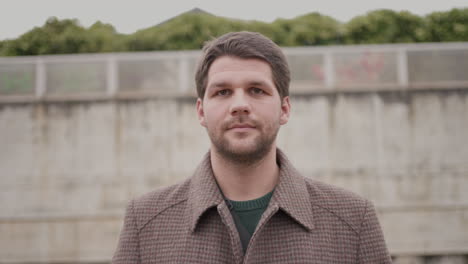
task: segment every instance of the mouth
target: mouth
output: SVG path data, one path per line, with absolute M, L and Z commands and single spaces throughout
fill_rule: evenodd
M 243 123 L 239 124 L 234 124 L 228 127 L 228 130 L 240 132 L 250 131 L 249 130 L 255 129 L 255 126 L 251 124 L 246 124 L 248 123 L 242 124 Z

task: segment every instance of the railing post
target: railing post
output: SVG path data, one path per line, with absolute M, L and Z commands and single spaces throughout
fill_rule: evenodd
M 117 61 L 115 57 L 115 55 L 112 55 L 108 57 L 106 66 L 107 74 L 106 78 L 107 80 L 107 85 L 106 89 L 107 95 L 112 96 L 116 94 L 118 90 L 118 66 Z
M 38 98 L 43 98 L 46 93 L 46 71 L 44 62 L 42 58 L 38 57 L 36 61 L 35 68 L 36 73 L 35 88 L 35 96 Z
M 398 82 L 401 87 L 408 87 L 409 83 L 408 74 L 408 69 L 407 50 L 404 48 L 400 48 L 397 52 L 397 70 Z
M 331 51 L 326 51 L 324 54 L 324 62 L 325 82 L 325 87 L 331 89 L 329 88 L 333 88 L 335 85 L 335 75 L 333 61 L 333 55 Z
M 187 92 L 189 88 L 189 82 L 188 63 L 188 56 L 184 53 L 180 53 L 179 60 L 179 77 L 178 75 L 179 81 L 179 92 L 182 93 Z

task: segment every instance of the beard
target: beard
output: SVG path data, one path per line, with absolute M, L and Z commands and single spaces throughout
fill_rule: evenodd
M 240 116 L 221 125 L 221 131 L 216 133 L 216 130 L 207 128 L 210 139 L 215 150 L 222 158 L 236 164 L 247 166 L 254 164 L 263 159 L 270 151 L 276 138 L 280 125 L 275 123 L 269 124 L 264 126 L 243 116 Z M 229 139 L 225 134 L 229 127 L 236 123 L 246 123 L 253 124 L 256 130 L 261 133 L 252 138 L 252 135 L 248 135 L 248 138 L 243 138 Z M 238 142 L 232 142 L 234 141 L 240 141 Z

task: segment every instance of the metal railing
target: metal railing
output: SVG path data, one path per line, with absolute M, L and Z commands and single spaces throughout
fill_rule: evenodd
M 193 96 L 195 92 L 193 77 L 200 51 L 167 51 L 161 52 L 90 54 L 17 57 L 0 57 L 0 99 L 17 98 L 40 100 L 53 98 L 70 99 L 86 96 L 90 98 L 112 98 L 118 96 L 145 95 L 172 95 Z M 283 48 L 292 70 L 291 93 L 306 93 L 310 92 L 400 89 L 437 88 L 453 88 L 468 87 L 468 43 L 439 43 L 311 47 Z

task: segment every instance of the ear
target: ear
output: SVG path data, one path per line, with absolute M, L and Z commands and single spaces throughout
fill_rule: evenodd
M 281 104 L 281 109 L 280 124 L 283 125 L 287 123 L 289 119 L 291 107 L 290 103 L 289 96 L 287 96 L 283 98 Z
M 201 125 L 205 127 L 206 127 L 206 123 L 204 114 L 203 103 L 202 99 L 198 98 L 197 100 L 196 107 L 198 119 Z

